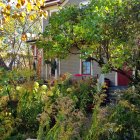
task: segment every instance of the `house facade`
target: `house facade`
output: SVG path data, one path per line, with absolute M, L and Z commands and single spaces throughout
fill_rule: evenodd
M 40 54 L 42 61 L 41 63 L 40 61 L 40 66 L 39 70 L 41 77 L 45 80 L 52 78 L 52 77 L 57 78 L 61 75 L 66 74 L 64 73 L 69 73 L 74 77 L 72 78 L 81 77 L 88 77 L 90 76 L 95 77 L 101 79 L 101 83 L 104 82 L 104 78 L 106 78 L 110 80 L 110 85 L 113 86 L 123 86 L 128 85 L 129 81 L 127 78 L 116 72 L 112 72 L 107 74 L 101 74 L 101 69 L 95 61 L 87 61 L 83 60 L 80 58 L 80 54 L 71 54 L 66 58 L 62 60 L 61 58 L 61 60 L 57 58 L 53 60 L 54 62 L 55 67 L 53 67 L 49 64 L 44 62 L 43 57 L 43 51 L 42 49 Z M 86 0 L 46 0 L 45 7 L 44 7 L 48 12 L 48 16 L 50 16 L 46 19 L 43 19 L 42 26 L 42 33 L 45 29 L 45 28 L 49 22 L 49 18 L 53 13 L 58 11 L 59 9 L 59 7 L 64 7 L 70 5 L 77 5 L 77 6 L 89 4 L 87 3 L 90 1 Z M 72 52 L 77 52 L 76 48 L 72 48 Z M 34 50 L 35 53 L 38 51 Z M 37 49 L 37 47 L 33 47 L 36 49 Z M 37 54 L 33 54 L 36 55 L 37 57 Z

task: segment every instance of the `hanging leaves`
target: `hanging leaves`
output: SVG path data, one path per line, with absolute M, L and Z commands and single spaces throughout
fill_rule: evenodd
M 18 9 L 21 8 L 21 4 L 19 3 L 17 3 L 16 6 Z
M 32 9 L 32 4 L 28 2 L 26 6 L 27 7 L 27 11 L 30 12 Z
M 21 37 L 22 42 L 23 41 L 26 41 L 27 40 L 27 36 L 26 33 L 23 33 Z
M 6 4 L 5 4 L 1 2 L 0 3 L 0 7 L 5 8 Z
M 33 12 L 35 15 L 35 12 L 38 16 L 38 12 L 40 16 L 47 17 L 47 15 L 46 11 L 42 10 L 42 8 L 41 8 L 44 4 L 44 0 L 17 0 L 16 2 L 10 3 L 10 1 L 7 2 L 9 3 L 4 3 L 0 2 L 0 6 L 1 8 L 0 12 L 2 16 L 2 18 L 6 18 L 5 19 L 9 17 L 10 16 L 15 19 L 22 17 L 22 18 L 24 17 L 23 14 L 24 16 L 23 11 L 26 14 L 27 11 L 28 13 Z M 30 21 L 31 20 L 34 20 L 35 16 L 33 15 L 31 16 L 29 16 Z
M 125 1 L 119 0 L 92 0 L 90 4 L 86 7 L 80 9 L 77 7 L 69 7 L 62 9 L 56 14 L 52 16 L 49 20 L 49 24 L 46 28 L 44 34 L 43 32 L 44 39 L 37 44 L 42 47 L 43 47 L 49 57 L 53 55 L 59 57 L 66 56 L 71 53 L 71 48 L 77 48 L 80 52 L 82 54 L 87 57 L 91 54 L 93 54 L 94 59 L 98 62 L 101 67 L 106 66 L 103 68 L 108 68 L 109 65 L 110 70 L 115 69 L 123 68 L 125 61 L 130 68 L 134 67 L 136 63 L 139 64 L 139 60 L 138 56 L 139 48 L 135 41 L 140 33 L 140 22 L 139 17 L 140 1 L 136 0 L 129 0 Z

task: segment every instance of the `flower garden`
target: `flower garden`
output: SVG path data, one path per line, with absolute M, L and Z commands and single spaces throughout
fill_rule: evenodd
M 139 97 L 139 93 L 134 90 L 130 89 L 123 91 L 117 92 L 116 103 L 115 106 L 112 102 L 105 104 L 106 95 L 104 91 L 99 92 L 97 91 L 96 80 L 91 78 L 77 81 L 72 79 L 70 75 L 68 74 L 63 75 L 61 78 L 52 82 L 49 80 L 47 85 L 43 85 L 41 81 L 34 81 L 29 78 L 33 73 L 29 73 L 26 78 L 25 76 L 23 81 L 19 81 L 17 75 L 14 75 L 14 73 L 5 73 L 5 70 L 0 73 L 12 78 L 10 80 L 5 77 L 0 79 L 1 85 L 4 84 L 0 88 L 0 122 L 1 126 L 0 131 L 0 135 L 3 140 L 24 140 L 28 138 L 32 138 L 42 140 L 76 140 L 81 139 L 88 140 L 95 139 L 93 140 L 104 139 L 119 139 L 123 138 L 134 139 L 139 139 L 139 116 L 139 104 L 140 106 Z M 20 71 L 19 73 L 18 77 L 21 77 Z

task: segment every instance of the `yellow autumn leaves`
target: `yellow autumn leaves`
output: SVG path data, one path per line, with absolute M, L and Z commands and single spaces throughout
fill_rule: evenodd
M 14 18 L 15 19 L 22 17 L 24 18 L 28 13 L 28 18 L 31 20 L 33 20 L 38 16 L 42 17 L 47 18 L 48 14 L 47 12 L 42 9 L 42 8 L 44 5 L 44 0 L 17 0 L 17 2 L 11 2 L 11 4 L 9 0 L 9 3 L 6 3 L 0 2 L 1 11 L 0 11 L 3 18 L 3 20 L 5 20 L 10 17 Z
M 26 33 L 23 33 L 21 37 L 22 42 L 23 41 L 26 41 L 27 40 L 27 36 Z
M 1 25 L 0 30 L 3 31 L 5 26 L 4 25 L 8 26 L 7 25 L 7 23 L 11 22 L 11 20 L 16 20 L 24 25 L 26 22 L 27 21 L 32 22 L 30 23 L 35 22 L 41 18 L 47 18 L 48 14 L 47 11 L 43 10 L 44 2 L 44 0 L 19 0 L 15 1 L 11 0 L 11 1 L 9 0 L 8 3 L 2 3 L 4 2 L 0 1 L 0 6 L 1 7 L 0 12 L 2 17 L 1 20 Z M 21 39 L 22 41 L 26 41 L 27 39 L 26 31 L 21 34 Z

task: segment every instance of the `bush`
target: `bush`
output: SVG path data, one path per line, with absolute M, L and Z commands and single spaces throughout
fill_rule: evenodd
M 96 92 L 96 83 L 91 79 L 79 81 L 72 80 L 69 75 L 63 75 L 59 80 L 55 80 L 52 82 L 48 82 L 48 86 L 44 85 L 39 85 L 39 83 L 28 80 L 24 83 L 20 84 L 17 81 L 13 86 L 8 80 L 7 85 L 3 85 L 0 89 L 0 122 L 2 126 L 0 130 L 0 134 L 2 137 L 2 139 L 25 139 L 29 137 L 36 138 L 37 136 L 37 130 L 38 132 L 38 138 L 41 139 L 49 139 L 47 140 L 54 139 L 54 140 L 61 139 L 77 139 L 82 138 L 86 129 L 84 125 L 87 119 L 88 107 L 93 104 L 94 98 L 93 96 Z M 92 107 L 90 106 L 90 110 L 92 110 Z
M 105 140 L 103 139 L 110 140 L 139 140 L 140 138 L 140 128 L 139 130 L 140 122 L 140 94 L 136 87 L 136 89 L 129 88 L 128 90 L 122 91 L 117 91 L 116 94 L 118 96 L 117 99 L 117 103 L 114 105 L 112 104 L 104 108 L 103 108 L 98 105 L 102 102 L 96 104 L 95 107 L 93 114 L 92 125 L 86 137 L 87 140 L 90 140 L 91 138 L 95 140 Z M 100 101 L 100 98 L 97 100 Z
M 84 115 L 80 110 L 76 109 L 75 108 L 75 104 L 73 100 L 68 97 L 58 97 L 55 102 L 51 104 L 49 104 L 49 100 L 47 103 L 45 107 L 44 111 L 41 115 L 39 132 L 38 135 L 38 139 L 43 140 L 43 139 L 50 140 L 62 140 L 77 139 L 81 138 L 80 132 L 82 129 L 84 123 L 84 119 L 85 119 Z
M 39 123 L 36 118 L 38 114 L 42 112 L 43 110 L 44 102 L 43 97 L 45 93 L 46 95 L 47 87 L 44 85 L 40 87 L 39 88 L 39 84 L 36 82 L 27 82 L 26 84 L 18 86 L 9 89 L 11 96 L 10 101 L 8 97 L 9 96 L 1 96 L 0 101 L 0 121 L 2 125 L 0 132 L 0 135 L 3 136 L 3 139 L 9 138 L 9 140 L 11 136 L 11 139 L 17 136 L 19 133 L 24 134 L 25 134 L 27 138 L 29 136 L 32 137 L 36 137 L 37 134 L 35 133 L 37 132 L 39 127 Z
M 88 105 L 91 104 L 93 105 L 93 100 L 94 100 L 93 96 L 96 92 L 96 85 L 93 79 L 89 79 L 80 81 L 76 81 L 72 79 L 68 76 L 64 74 L 59 81 L 53 81 L 53 84 L 48 84 L 50 85 L 48 89 L 47 93 L 44 99 L 45 99 L 46 104 L 43 113 L 41 114 L 40 121 L 40 125 L 38 133 L 38 139 L 44 140 L 42 139 L 50 140 L 50 139 L 54 140 L 65 139 L 63 140 L 74 139 L 80 139 L 84 136 L 85 127 L 84 122 L 85 124 L 87 119 L 86 116 L 88 111 L 87 110 Z
M 87 113 L 92 112 L 93 106 L 94 106 L 93 104 L 94 100 L 94 96 L 97 92 L 96 87 L 96 81 L 95 81 L 92 79 L 85 79 L 87 80 L 82 80 L 78 82 L 78 83 L 74 85 L 74 89 L 75 89 L 73 93 L 73 95 L 75 95 L 77 99 L 76 107 L 83 111 L 83 112 Z

